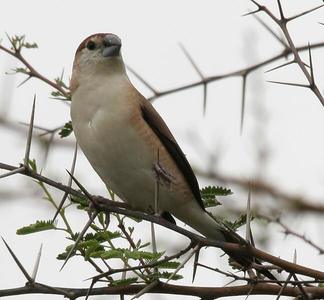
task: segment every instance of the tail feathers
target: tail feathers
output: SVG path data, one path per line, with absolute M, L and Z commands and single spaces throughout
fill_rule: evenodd
M 175 216 L 208 238 L 214 240 L 221 241 L 243 245 L 247 244 L 247 241 L 231 229 L 226 227 L 225 225 L 219 223 L 206 212 L 199 207 L 192 206 L 188 206 L 185 210 L 181 209 L 171 211 Z M 251 268 L 252 263 L 262 264 L 261 262 L 252 256 L 246 255 L 242 255 L 229 251 L 225 251 L 229 256 L 241 266 L 245 269 Z M 260 273 L 272 280 L 277 280 L 271 273 L 270 271 L 263 269 L 265 270 L 260 270 Z
M 226 251 L 224 250 L 225 253 L 236 262 L 244 268 L 246 269 L 250 268 L 252 263 L 256 263 L 257 264 L 262 265 L 261 261 L 256 258 L 252 256 L 240 255 L 231 251 Z M 237 233 L 230 229 L 223 229 L 222 232 L 225 238 L 225 241 L 231 243 L 236 243 L 242 245 L 243 245 L 247 243 L 247 241 L 237 234 Z M 277 278 L 268 270 L 264 269 L 257 271 L 266 277 L 271 280 L 277 280 Z

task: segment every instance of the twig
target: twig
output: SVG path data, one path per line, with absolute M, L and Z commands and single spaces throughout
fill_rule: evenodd
M 286 235 L 291 235 L 296 237 L 302 240 L 307 244 L 314 248 L 318 251 L 320 255 L 324 254 L 324 249 L 321 247 L 317 245 L 304 235 L 300 234 L 297 232 L 293 230 L 283 223 L 280 218 L 273 218 L 263 215 L 260 216 L 260 217 L 270 222 L 276 223 L 281 226 L 284 230 L 283 234 L 284 233 Z
M 16 50 L 13 51 L 7 48 L 0 44 L 0 50 L 1 50 L 14 57 L 20 61 L 24 65 L 25 65 L 28 70 L 28 76 L 27 80 L 32 77 L 38 78 L 40 80 L 44 82 L 48 85 L 59 91 L 59 92 L 67 98 L 69 98 L 70 97 L 69 92 L 64 89 L 59 85 L 55 82 L 50 80 L 38 72 L 22 55 L 20 51 L 16 51 Z
M 287 23 L 297 18 L 313 11 L 322 7 L 323 7 L 323 4 L 314 8 L 296 15 L 289 18 L 285 17 L 280 0 L 277 0 L 277 2 L 280 14 L 280 18 L 275 17 L 273 13 L 265 6 L 260 5 L 255 1 L 251 1 L 257 5 L 259 10 L 264 12 L 266 14 L 279 26 L 287 41 L 290 49 L 294 57 L 294 59 L 303 73 L 308 82 L 308 85 L 295 84 L 287 83 L 281 83 L 286 84 L 308 88 L 310 88 L 312 91 L 320 101 L 324 107 L 324 99 L 317 86 L 313 80 L 312 74 L 313 72 L 311 67 L 311 73 L 307 70 L 299 54 L 299 50 L 295 45 L 287 28 Z M 271 82 L 280 83 L 273 81 Z
M 286 50 L 282 51 L 276 55 L 273 56 L 258 63 L 252 65 L 245 68 L 238 69 L 233 71 L 217 75 L 207 77 L 203 80 L 199 80 L 189 84 L 185 84 L 181 86 L 165 90 L 160 92 L 156 95 L 154 95 L 148 98 L 151 102 L 161 97 L 192 88 L 205 84 L 229 78 L 234 77 L 242 76 L 242 74 L 248 74 L 267 65 L 287 56 L 288 55 L 293 53 L 291 49 Z M 295 47 L 297 52 L 308 51 L 308 45 L 304 45 L 299 47 Z M 324 47 L 324 41 L 319 43 L 315 43 L 310 46 L 313 49 Z
M 199 297 L 203 299 L 214 299 L 224 297 L 245 296 L 251 289 L 251 285 L 244 285 L 224 287 L 215 287 L 185 286 L 160 283 L 147 292 L 149 293 L 156 294 L 171 294 L 185 296 L 192 296 Z M 52 287 L 38 283 L 33 283 L 33 284 L 17 288 L 0 290 L 0 297 L 23 295 L 24 294 L 43 294 L 62 295 L 70 299 L 75 299 L 85 297 L 88 292 L 88 288 L 74 288 Z M 90 295 L 118 295 L 122 294 L 127 295 L 134 295 L 147 286 L 139 283 L 135 285 L 131 285 L 112 287 L 107 287 L 93 288 Z M 280 289 L 280 286 L 272 284 L 260 283 L 255 285 L 250 295 L 277 295 Z M 324 294 L 324 288 L 318 287 L 305 287 L 305 292 L 312 295 L 315 298 L 323 298 Z M 300 290 L 295 287 L 286 287 L 281 294 L 284 296 L 296 297 L 300 295 Z

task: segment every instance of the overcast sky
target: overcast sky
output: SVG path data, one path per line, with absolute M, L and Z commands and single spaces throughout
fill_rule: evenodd
M 75 50 L 81 41 L 89 35 L 98 32 L 114 32 L 123 39 L 123 60 L 158 90 L 164 90 L 200 79 L 179 47 L 179 42 L 185 46 L 205 76 L 223 74 L 261 61 L 279 53 L 283 48 L 253 17 L 240 17 L 245 13 L 255 8 L 249 1 L 212 1 L 147 1 L 33 1 L 2 0 L 0 8 L 0 37 L 4 45 L 8 45 L 6 35 L 25 34 L 28 41 L 37 42 L 39 49 L 26 51 L 25 55 L 37 70 L 50 78 L 58 77 L 63 71 L 67 83 L 69 78 Z M 213 83 L 208 86 L 207 115 L 202 115 L 202 87 L 192 89 L 158 99 L 153 103 L 175 135 L 191 163 L 202 168 L 207 168 L 206 153 L 218 156 L 217 168 L 227 175 L 247 177 L 257 175 L 290 193 L 300 193 L 320 201 L 324 195 L 324 143 L 323 139 L 324 111 L 318 99 L 308 90 L 270 84 L 266 80 L 279 80 L 304 83 L 304 79 L 298 67 L 292 66 L 282 70 L 264 74 L 264 68 L 248 77 L 246 111 L 243 134 L 240 136 L 240 100 L 241 78 L 232 78 Z M 82 280 L 94 274 L 81 260 L 72 260 L 62 273 L 58 272 L 60 264 L 54 258 L 65 242 L 62 233 L 41 233 L 31 236 L 15 236 L 15 229 L 39 219 L 50 219 L 54 212 L 41 198 L 40 194 L 34 197 L 29 196 L 35 186 L 28 180 L 16 176 L 1 181 L 0 190 L 5 191 L 11 188 L 19 188 L 20 200 L 0 199 L 0 233 L 13 247 L 28 269 L 32 268 L 40 243 L 44 243 L 44 255 L 39 276 L 40 281 L 55 285 L 75 286 L 88 285 Z M 69 108 L 66 104 L 49 99 L 50 88 L 34 78 L 18 89 L 14 88 L 23 80 L 23 76 L 7 76 L 4 72 L 21 65 L 0 51 L 0 110 L 13 124 L 28 122 L 33 95 L 37 93 L 36 124 L 48 128 L 60 126 L 69 120 Z M 289 25 L 296 46 L 324 41 L 324 27 L 317 22 L 324 22 L 323 8 Z M 73 147 L 58 147 L 51 151 L 47 165 L 42 166 L 46 175 L 65 183 L 68 179 L 65 169 L 69 168 L 73 153 Z M 1 162 L 17 165 L 24 155 L 24 138 L 13 131 L 1 128 Z M 24 280 L 4 247 L 0 245 L 0 264 L 7 276 L 1 280 L 0 289 L 22 285 Z M 79 179 L 87 182 L 90 190 L 96 194 L 106 194 L 104 186 L 81 154 L 76 167 Z M 300 1 L 286 0 L 283 7 L 288 16 L 319 4 L 323 1 Z M 323 49 L 312 51 L 317 84 L 323 91 Z M 279 242 L 269 249 L 289 260 L 296 244 L 288 244 L 284 247 Z M 268 159 L 261 169 L 256 162 L 257 147 L 265 147 L 269 152 Z M 220 277 L 201 272 L 197 284 L 211 285 Z M 312 230 L 315 238 L 319 239 L 319 232 L 311 221 L 303 224 L 300 230 Z M 74 226 L 82 226 L 86 220 L 81 214 L 71 213 Z M 151 96 L 150 91 L 132 76 L 134 83 L 145 96 Z M 41 164 L 43 155 L 36 143 L 31 153 Z M 303 262 L 316 266 L 306 251 L 300 255 Z M 217 265 L 219 255 L 211 248 L 205 257 L 211 257 Z M 20 299 L 51 299 L 55 297 L 31 295 Z M 161 229 L 160 242 L 168 246 L 166 231 Z M 277 14 L 276 1 L 263 1 Z M 278 29 L 265 15 L 259 15 L 273 28 Z M 246 199 L 232 198 L 240 205 Z M 169 296 L 154 296 L 154 299 L 169 299 Z M 201 186 L 211 182 L 200 179 Z M 147 223 L 142 230 L 149 233 Z M 190 284 L 191 274 L 184 282 Z M 73 142 L 73 136 L 66 141 Z M 149 295 L 143 299 L 153 299 Z M 267 68 L 284 61 L 279 61 Z

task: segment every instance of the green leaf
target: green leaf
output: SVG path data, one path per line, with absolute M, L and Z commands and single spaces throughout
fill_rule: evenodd
M 92 240 L 88 240 L 79 242 L 78 246 L 82 248 L 93 247 L 100 246 L 99 242 L 97 240 L 91 239 Z
M 72 249 L 73 245 L 71 245 L 65 248 L 67 249 L 63 252 L 57 255 L 56 259 L 61 260 L 66 260 L 69 254 L 71 249 Z M 76 254 L 74 250 L 74 253 L 71 253 L 70 256 L 71 257 L 75 256 Z
M 212 198 L 218 196 L 227 196 L 233 194 L 233 192 L 229 189 L 219 186 L 207 186 L 201 189 L 201 194 L 203 198 Z
M 90 226 L 95 232 L 96 230 L 96 232 L 101 230 L 101 228 L 94 224 L 91 224 Z
M 170 262 L 164 262 L 156 266 L 157 268 L 162 269 L 176 269 L 180 264 L 180 262 L 172 261 L 168 261 Z
M 6 73 L 11 75 L 14 74 L 22 73 L 20 74 L 30 75 L 30 70 L 28 68 L 24 67 L 18 67 L 14 69 L 12 69 L 12 73 L 10 72 L 8 72 Z
M 37 172 L 37 169 L 36 160 L 34 159 L 31 160 L 30 158 L 28 161 L 28 166 L 35 172 Z
M 26 42 L 25 39 L 25 35 L 16 35 L 12 37 L 8 37 L 10 42 L 12 46 L 11 49 L 17 52 L 20 52 L 22 48 L 26 48 L 29 49 L 34 48 L 38 48 L 38 45 L 35 43 Z
M 33 233 L 43 231 L 49 230 L 56 229 L 55 225 L 53 224 L 51 220 L 45 221 L 41 220 L 43 221 L 36 221 L 36 223 L 17 229 L 16 234 L 20 235 L 24 235 Z
M 138 245 L 138 249 L 141 249 L 146 247 L 150 245 L 152 243 L 148 242 L 143 244 L 139 246 Z
M 23 45 L 23 47 L 30 49 L 33 48 L 33 49 L 38 48 L 37 42 L 36 44 L 35 42 L 33 43 L 25 42 Z
M 139 218 L 128 216 L 128 218 L 136 222 L 137 223 L 141 223 L 143 220 Z
M 158 253 L 143 251 L 132 250 L 134 251 L 129 250 L 125 250 L 125 252 L 124 253 L 126 258 L 130 259 L 139 260 L 137 259 L 155 260 L 159 259 L 164 253 L 165 252 L 156 252 Z
M 77 207 L 79 209 L 84 210 L 89 207 L 89 202 L 87 198 L 86 197 L 82 197 L 73 195 L 70 195 L 70 201 L 73 203 L 78 204 Z
M 201 196 L 205 207 L 212 207 L 217 206 L 222 204 L 217 200 L 216 196 L 224 196 L 231 195 L 232 193 L 232 191 L 223 187 L 217 186 L 207 186 L 203 188 L 202 188 L 200 192 L 201 192 Z
M 90 256 L 91 258 L 92 253 L 95 253 L 100 251 L 104 251 L 104 247 L 100 245 L 95 245 L 93 246 L 87 247 L 85 251 L 85 259 L 88 260 Z
M 60 137 L 63 138 L 67 137 L 71 134 L 73 130 L 72 123 L 70 120 L 69 122 L 65 123 L 65 125 L 63 127 L 59 132 Z
M 116 258 L 123 258 L 124 250 L 122 249 L 110 249 L 112 250 L 104 251 L 100 251 L 94 252 L 90 254 L 90 257 L 95 258 L 109 259 Z
M 59 254 L 58 254 L 56 258 L 56 259 L 61 260 L 66 260 L 66 259 L 68 256 L 68 252 L 63 252 Z M 73 256 L 73 255 L 74 254 L 70 255 Z
M 105 227 L 106 223 L 105 225 L 105 213 L 103 212 L 101 212 L 97 215 L 99 216 L 97 217 L 99 222 L 101 225 L 101 226 Z
M 101 242 L 105 241 L 109 241 L 113 239 L 121 237 L 121 233 L 118 231 L 113 232 L 109 231 L 101 231 L 94 234 L 94 238 Z
M 108 285 L 110 286 L 114 286 L 129 285 L 137 282 L 138 278 L 136 277 L 132 277 L 128 278 L 119 280 L 115 280 Z
M 150 274 L 149 277 L 152 279 L 150 280 L 163 279 L 169 279 L 173 273 L 165 271 L 163 272 L 158 272 Z M 183 276 L 179 274 L 174 274 L 171 280 L 178 280 L 183 279 Z
M 246 224 L 246 214 L 242 214 L 240 217 L 233 222 L 228 220 L 223 220 L 223 221 L 227 227 L 228 226 L 231 229 L 235 231 L 240 227 Z M 254 219 L 252 216 L 251 221 Z
M 64 95 L 62 92 L 55 90 L 57 91 L 52 91 L 51 94 L 53 97 L 53 99 L 65 101 L 71 101 L 71 94 L 67 92 Z
M 64 73 L 62 73 L 61 77 L 58 77 L 54 79 L 55 83 L 62 87 L 66 89 L 70 89 L 69 88 L 65 82 L 63 81 L 63 77 Z

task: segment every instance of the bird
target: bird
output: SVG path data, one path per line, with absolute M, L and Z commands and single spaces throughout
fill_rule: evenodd
M 170 222 L 174 222 L 174 217 L 188 225 L 209 239 L 227 242 L 244 243 L 244 239 L 215 221 L 204 208 L 197 179 L 185 155 L 167 125 L 153 106 L 134 86 L 129 79 L 121 53 L 122 43 L 120 38 L 112 33 L 96 33 L 83 40 L 77 49 L 74 60 L 70 84 L 71 98 L 71 115 L 73 130 L 77 141 L 84 154 L 105 185 L 135 210 L 158 214 Z M 241 258 L 229 253 L 239 263 L 247 265 L 251 263 L 251 258 Z M 157 185 L 158 181 L 158 201 L 156 201 Z

